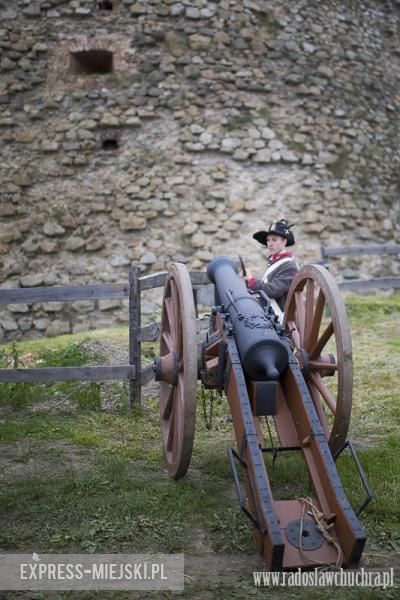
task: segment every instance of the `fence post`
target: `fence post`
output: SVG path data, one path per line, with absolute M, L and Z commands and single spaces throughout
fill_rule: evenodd
M 129 270 L 129 364 L 135 365 L 135 379 L 129 379 L 129 409 L 132 409 L 133 404 L 141 404 L 141 342 L 140 338 L 141 322 L 141 312 L 139 272 L 139 267 L 131 267 Z
M 320 248 L 321 254 L 321 260 L 319 264 L 329 270 L 330 265 L 329 262 L 329 258 L 326 253 L 325 247 L 320 246 L 322 247 Z

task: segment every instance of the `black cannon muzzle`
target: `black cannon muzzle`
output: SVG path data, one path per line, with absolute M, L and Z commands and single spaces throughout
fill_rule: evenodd
M 286 369 L 288 362 L 288 351 L 286 346 L 280 339 L 274 327 L 273 316 L 266 314 L 257 299 L 249 293 L 243 280 L 238 276 L 235 262 L 227 257 L 221 256 L 213 259 L 208 265 L 207 274 L 211 282 L 215 284 L 218 304 L 222 304 L 229 314 L 234 330 L 234 334 L 242 365 L 248 376 L 254 380 L 278 380 L 282 372 Z

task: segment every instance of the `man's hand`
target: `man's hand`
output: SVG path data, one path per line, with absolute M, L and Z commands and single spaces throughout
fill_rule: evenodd
M 252 273 L 247 270 L 246 275 L 244 278 L 246 283 L 247 288 L 251 288 L 250 289 L 253 287 L 256 280 L 256 278 Z

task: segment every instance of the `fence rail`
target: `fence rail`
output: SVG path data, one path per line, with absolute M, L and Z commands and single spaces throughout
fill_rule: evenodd
M 120 379 L 130 379 L 135 377 L 136 370 L 134 365 L 107 366 L 63 367 L 29 368 L 5 369 L 0 369 L 0 382 L 45 382 L 68 381 L 102 381 Z
M 4 289 L 0 290 L 0 304 L 31 304 L 41 302 L 67 302 L 85 300 L 118 299 L 129 299 L 129 284 L 117 284 L 115 285 L 93 285 L 71 286 L 61 286 L 26 288 Z
M 164 286 L 168 274 L 164 272 L 139 277 L 139 268 L 134 267 L 129 270 L 129 283 L 124 284 L 68 286 L 4 289 L 0 289 L 0 304 L 32 304 L 40 302 L 69 302 L 85 300 L 124 299 L 129 300 L 129 365 L 104 365 L 72 367 L 21 368 L 9 369 L 0 369 L 0 383 L 75 381 L 100 381 L 129 379 L 129 406 L 141 402 L 141 387 L 153 379 L 154 375 L 152 364 L 142 368 L 141 359 L 141 343 L 155 341 L 160 337 L 160 323 L 157 322 L 141 327 L 140 295 L 142 291 Z M 196 305 L 199 297 L 201 302 L 210 297 L 210 285 L 206 273 L 192 272 L 190 273 Z M 202 327 L 202 319 L 197 319 L 198 329 Z M 201 294 L 204 285 L 206 289 L 206 296 Z
M 68 381 L 100 381 L 129 379 L 129 406 L 141 402 L 141 387 L 153 379 L 154 375 L 152 365 L 142 368 L 141 359 L 141 343 L 146 342 L 153 342 L 160 338 L 160 322 L 154 322 L 141 327 L 141 292 L 164 286 L 167 275 L 166 271 L 141 277 L 138 266 L 129 269 L 129 283 L 95 285 L 38 287 L 32 288 L 0 289 L 0 304 L 32 304 L 40 302 L 69 302 L 85 300 L 124 299 L 129 301 L 129 337 L 128 364 L 120 365 L 100 365 L 92 366 L 0 369 L 0 382 L 45 382 Z M 326 266 L 330 258 L 353 255 L 400 254 L 400 244 L 380 244 L 376 245 L 321 248 L 322 261 Z M 345 280 L 339 283 L 340 289 L 348 291 L 362 291 L 379 288 L 383 289 L 400 288 L 400 277 L 393 276 L 368 279 Z M 209 281 L 205 272 L 190 272 L 196 309 L 198 304 L 211 305 L 213 301 L 214 287 Z M 208 321 L 197 318 L 197 331 L 202 330 L 208 325 Z
M 321 263 L 329 269 L 329 259 L 333 258 L 351 256 L 391 255 L 400 255 L 400 244 L 369 244 L 367 245 L 354 245 L 339 247 L 321 247 Z M 352 279 L 344 280 L 338 283 L 340 289 L 344 291 L 350 291 L 361 292 L 376 289 L 400 289 L 400 276 L 383 276 L 383 277 L 364 279 Z
M 356 245 L 337 247 L 321 247 L 321 258 L 325 258 L 355 255 L 368 255 L 391 254 L 400 254 L 400 244 L 370 244 L 368 245 Z
M 349 291 L 362 292 L 377 289 L 387 290 L 390 289 L 396 289 L 400 288 L 400 277 L 396 276 L 391 277 L 386 277 L 374 278 L 363 280 L 365 279 L 344 280 L 338 283 L 339 288 L 344 291 Z

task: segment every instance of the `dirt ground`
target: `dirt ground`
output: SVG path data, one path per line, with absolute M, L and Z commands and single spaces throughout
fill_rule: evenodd
M 17 479 L 46 477 L 50 473 L 57 475 L 69 469 L 77 473 L 82 473 L 91 468 L 90 450 L 84 448 L 80 448 L 65 440 L 56 440 L 49 442 L 42 440 L 21 440 L 14 444 L 2 444 L 2 450 L 0 460 L 0 480 L 8 481 Z M 253 570 L 263 570 L 263 564 L 256 547 L 253 554 L 240 553 L 236 554 L 214 553 L 207 543 L 206 536 L 202 530 L 191 530 L 191 553 L 185 553 L 185 577 L 187 588 L 215 584 L 239 584 L 251 581 Z M 373 539 L 368 541 L 359 567 L 377 570 L 386 570 L 393 567 L 396 575 L 400 573 L 400 554 L 381 549 L 376 551 Z M 0 599 L 17 598 L 26 599 L 36 597 L 26 593 L 0 593 Z
M 91 449 L 79 447 L 65 440 L 54 440 L 50 442 L 43 440 L 23 439 L 13 443 L 2 443 L 0 459 L 0 482 L 28 478 L 39 478 L 50 473 L 59 474 L 68 469 L 76 473 L 82 473 L 91 468 Z M 185 553 L 185 578 L 188 591 L 193 587 L 194 592 L 191 598 L 201 600 L 214 597 L 213 593 L 205 595 L 197 591 L 199 586 L 228 585 L 251 585 L 253 570 L 264 570 L 261 558 L 255 547 L 253 554 L 234 554 L 216 553 L 208 546 L 205 533 L 199 530 L 191 532 L 192 553 Z M 400 573 L 400 554 L 384 549 L 377 550 L 374 540 L 368 539 L 359 567 L 377 570 L 386 570 L 393 567 L 397 579 Z M 96 341 L 94 349 L 100 352 L 112 362 L 121 360 L 121 355 L 126 355 L 126 350 L 106 341 Z M 54 598 L 62 596 L 32 594 L 31 592 L 0 592 L 0 600 Z M 67 408 L 62 400 L 34 407 L 41 410 L 46 409 L 56 413 Z M 113 398 L 107 396 L 110 389 L 106 383 L 102 391 L 102 410 L 112 410 Z M 158 384 L 155 382 L 143 389 L 144 398 L 158 396 Z M 268 598 L 281 598 L 282 594 L 269 590 Z

